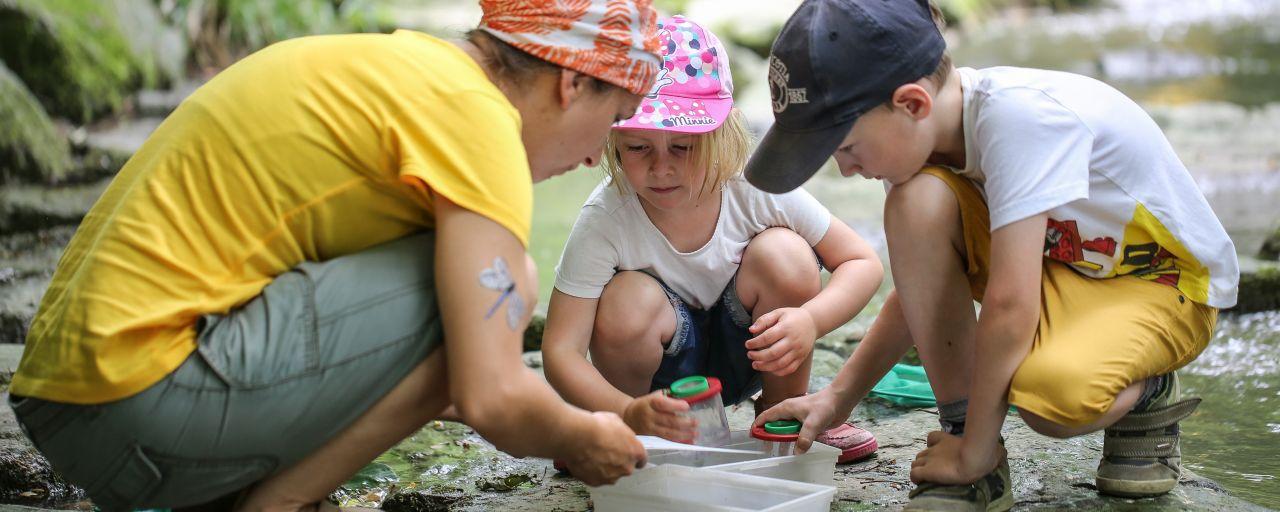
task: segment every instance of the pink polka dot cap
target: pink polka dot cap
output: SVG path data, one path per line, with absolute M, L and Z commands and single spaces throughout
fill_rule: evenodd
M 658 21 L 659 48 L 663 62 L 652 89 L 642 100 L 634 116 L 627 120 L 614 124 L 614 128 L 631 129 L 651 129 L 687 133 L 703 133 L 713 131 L 723 123 L 733 106 L 733 85 L 725 48 L 716 36 L 702 26 L 678 15 Z

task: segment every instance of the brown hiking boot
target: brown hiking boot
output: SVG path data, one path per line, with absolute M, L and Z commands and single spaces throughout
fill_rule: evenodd
M 925 482 L 919 485 L 909 493 L 910 500 L 903 510 L 908 511 L 967 512 L 1002 512 L 1010 509 L 1014 503 L 1012 492 L 1009 466 L 1006 458 L 993 471 L 972 484 L 966 485 L 942 485 Z
M 1150 401 L 1143 410 L 1130 412 L 1106 430 L 1104 435 L 1103 456 L 1097 471 L 1096 484 L 1098 491 L 1103 494 L 1134 498 L 1157 496 L 1172 490 L 1177 484 L 1180 473 L 1179 421 L 1191 415 L 1200 403 L 1200 398 L 1180 400 L 1180 384 L 1176 373 L 1171 373 L 1163 390 Z

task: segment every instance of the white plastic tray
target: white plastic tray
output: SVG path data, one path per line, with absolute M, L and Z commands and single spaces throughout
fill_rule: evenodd
M 657 465 L 644 468 L 610 486 L 592 487 L 590 491 L 595 510 L 601 512 L 698 511 L 725 512 L 827 512 L 836 491 L 835 487 L 735 473 L 674 465 Z
M 648 459 L 650 464 L 670 464 L 767 477 L 828 486 L 834 484 L 834 467 L 841 450 L 815 442 L 809 451 L 802 455 L 775 456 L 762 453 L 755 454 L 693 452 L 651 452 Z M 746 431 L 732 431 L 729 441 L 720 446 L 727 448 L 761 451 L 765 450 L 766 443 L 754 438 Z

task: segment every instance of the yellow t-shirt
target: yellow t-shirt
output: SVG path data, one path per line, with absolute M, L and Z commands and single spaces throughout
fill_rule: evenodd
M 128 162 L 84 220 L 65 251 L 27 337 L 25 353 L 12 382 L 12 393 L 55 401 L 86 404 L 109 402 L 139 393 L 176 369 L 195 349 L 194 324 L 202 314 L 226 312 L 254 298 L 274 277 L 305 261 L 324 261 L 433 227 L 430 194 L 437 193 L 504 226 L 527 246 L 532 214 L 532 181 L 520 134 L 520 115 L 471 58 L 452 44 L 424 34 L 402 31 L 390 35 L 372 34 L 307 37 L 272 45 L 225 70 L 183 102 Z

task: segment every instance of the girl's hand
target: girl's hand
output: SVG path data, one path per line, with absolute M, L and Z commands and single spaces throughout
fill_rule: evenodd
M 688 402 L 663 395 L 663 391 L 656 391 L 631 400 L 624 411 L 623 418 L 627 425 L 639 435 L 653 435 L 677 442 L 691 442 L 696 436 L 696 420 L 680 414 L 689 411 Z
M 745 343 L 753 369 L 779 376 L 789 375 L 807 361 L 811 354 L 817 334 L 817 326 L 812 316 L 807 310 L 798 307 L 778 308 L 760 317 L 749 328 L 750 332 L 757 335 Z
M 798 454 L 806 453 L 816 437 L 827 430 L 836 427 L 845 421 L 852 411 L 852 405 L 845 409 L 830 388 L 826 388 L 816 393 L 786 400 L 763 412 L 753 421 L 753 426 L 759 426 L 769 421 L 784 419 L 799 420 L 802 424 L 795 447 Z

